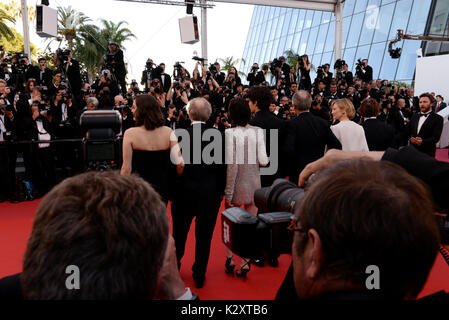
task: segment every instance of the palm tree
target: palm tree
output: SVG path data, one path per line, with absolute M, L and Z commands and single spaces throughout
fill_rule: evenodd
M 94 25 L 85 25 L 79 30 L 74 47 L 74 57 L 85 65 L 89 81 L 91 83 L 95 76 L 100 70 L 104 61 L 104 55 L 110 42 L 116 42 L 121 48 L 123 42 L 137 37 L 127 28 L 123 26 L 127 23 L 123 21 L 116 23 L 102 19 L 101 23 L 104 28 L 100 28 Z
M 86 68 L 87 73 L 89 82 L 91 83 L 95 76 L 99 72 L 101 67 L 104 60 L 104 55 L 107 46 L 107 42 L 103 37 L 101 30 L 97 26 L 93 25 L 85 25 L 82 29 L 77 36 L 73 54 L 78 60 L 82 62 Z
M 238 64 L 242 62 L 245 64 L 246 63 L 244 59 L 235 59 L 235 61 L 232 55 L 231 57 L 227 57 L 223 59 L 222 58 L 216 59 L 222 64 L 221 69 L 228 72 L 229 71 L 231 67 L 235 67 Z M 238 71 L 238 74 L 241 76 L 245 76 L 246 78 L 246 74 L 240 71 Z
M 64 37 L 68 44 L 69 49 L 72 50 L 73 42 L 76 37 L 78 33 L 84 26 L 86 22 L 91 21 L 91 19 L 82 13 L 75 10 L 70 6 L 66 7 L 58 7 L 58 32 Z
M 114 22 L 103 19 L 99 21 L 101 21 L 103 28 L 101 31 L 102 37 L 106 42 L 106 45 L 111 42 L 116 42 L 121 48 L 124 42 L 132 38 L 136 38 L 132 31 L 124 26 L 128 24 L 126 21 L 121 21 L 116 24 Z
M 0 8 L 0 38 L 3 38 L 10 39 L 14 37 L 14 34 L 10 27 L 7 24 L 7 22 L 15 23 L 15 19 L 2 8 Z
M 0 8 L 4 10 L 11 16 L 16 20 L 20 17 L 21 17 L 22 12 L 21 11 L 21 5 L 17 2 L 13 0 L 9 2 L 11 3 L 5 4 L 7 3 L 2 3 L 0 4 Z M 33 22 L 36 18 L 36 11 L 34 6 L 28 6 L 27 8 L 28 12 L 28 16 L 29 22 Z

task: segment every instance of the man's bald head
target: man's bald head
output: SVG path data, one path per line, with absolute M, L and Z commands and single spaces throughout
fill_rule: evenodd
M 300 90 L 294 94 L 292 101 L 296 109 L 300 111 L 307 111 L 310 109 L 312 101 L 312 97 L 311 97 L 310 93 L 304 90 Z
M 189 102 L 188 112 L 189 116 L 192 121 L 201 121 L 205 122 L 210 119 L 209 118 L 212 112 L 212 108 L 211 105 L 206 99 L 202 98 L 195 98 Z

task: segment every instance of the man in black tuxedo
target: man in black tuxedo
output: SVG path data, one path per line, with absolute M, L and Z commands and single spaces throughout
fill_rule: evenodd
M 357 66 L 356 70 L 356 74 L 359 79 L 366 83 L 368 83 L 372 81 L 373 79 L 373 71 L 372 67 L 368 65 L 368 59 L 364 59 L 363 61 L 362 59 L 362 64 Z
M 169 90 L 171 86 L 171 76 L 166 73 L 165 72 L 165 63 L 161 63 L 160 66 L 162 68 L 162 72 L 160 76 L 160 78 L 163 88 L 163 89 L 166 94 Z
M 419 98 L 416 96 L 414 96 L 414 90 L 415 89 L 411 88 L 407 90 L 407 97 L 405 98 L 406 106 L 410 111 L 414 113 L 418 113 L 420 110 L 420 98 Z
M 123 51 L 119 47 L 117 43 L 111 42 L 108 47 L 105 58 L 105 63 L 106 67 L 110 69 L 110 70 L 114 75 L 117 80 L 118 84 L 120 85 L 120 89 L 123 96 L 125 96 L 127 91 L 126 84 L 125 80 L 127 72 L 126 67 L 124 62 L 124 58 Z
M 269 66 L 267 65 L 263 65 L 261 71 L 257 72 L 254 82 L 254 85 L 259 85 L 266 81 L 266 75 L 269 69 Z
M 202 97 L 191 100 L 188 109 L 188 114 L 193 123 L 187 130 L 189 142 L 180 143 L 185 163 L 185 167 L 177 185 L 174 200 L 172 204 L 173 234 L 175 242 L 177 259 L 179 268 L 184 254 L 186 241 L 192 220 L 196 217 L 195 236 L 196 240 L 195 255 L 195 261 L 192 267 L 194 282 L 199 289 L 203 286 L 210 253 L 211 242 L 225 186 L 225 182 L 224 147 L 224 140 L 220 131 L 214 128 L 207 129 L 205 122 L 209 120 L 212 110 L 210 103 Z M 213 155 L 218 159 L 219 163 L 206 164 L 205 159 L 202 158 L 203 150 L 210 142 L 201 140 L 206 128 L 208 133 L 212 133 L 215 139 L 220 139 L 221 155 Z M 187 138 L 182 136 L 183 140 Z
M 358 112 L 364 120 L 362 127 L 364 128 L 366 140 L 370 151 L 384 151 L 392 146 L 394 137 L 394 128 L 385 122 L 378 119 L 377 117 L 380 113 L 381 108 L 379 103 L 374 98 L 370 98 L 363 101 L 358 111 Z
M 251 110 L 255 117 L 250 121 L 250 125 L 259 127 L 265 130 L 266 150 L 271 162 L 275 155 L 271 154 L 271 143 L 277 143 L 278 168 L 275 174 L 271 175 L 261 175 L 261 183 L 262 187 L 271 186 L 275 179 L 281 177 L 282 173 L 281 173 L 283 158 L 281 152 L 282 148 L 281 145 L 284 140 L 285 128 L 285 122 L 269 111 L 269 107 L 273 102 L 273 98 L 269 88 L 262 86 L 256 86 L 249 89 L 247 96 Z M 278 141 L 271 141 L 271 130 L 277 131 L 278 137 Z M 268 167 L 272 165 L 273 164 L 269 164 Z
M 444 118 L 432 111 L 432 107 L 435 103 L 433 96 L 429 93 L 425 93 L 420 96 L 419 107 L 421 112 L 412 116 L 406 132 L 410 142 L 413 145 L 420 151 L 427 154 L 432 157 L 435 157 L 436 149 L 436 144 L 440 139 L 443 127 Z
M 285 155 L 288 160 L 288 173 L 290 181 L 297 183 L 299 174 L 305 167 L 308 164 L 319 159 L 324 155 L 325 147 L 329 149 L 342 149 L 341 144 L 331 130 L 328 122 L 320 118 L 313 115 L 309 112 L 312 102 L 312 96 L 306 91 L 299 91 L 293 97 L 293 104 L 296 110 L 296 118 L 287 122 L 287 131 L 286 140 L 284 144 L 284 151 Z
M 444 99 L 441 95 L 437 95 L 436 98 L 436 102 L 434 107 L 434 111 L 437 113 L 447 107 L 447 105 L 444 101 Z
M 35 67 L 37 76 L 36 80 L 37 80 L 38 85 L 42 86 L 46 86 L 48 88 L 51 84 L 53 76 L 53 71 L 49 68 L 47 67 L 47 63 L 46 58 L 42 57 L 38 60 L 39 65 Z

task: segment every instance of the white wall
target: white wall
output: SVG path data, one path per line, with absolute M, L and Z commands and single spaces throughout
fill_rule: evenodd
M 417 58 L 416 68 L 415 85 L 415 95 L 419 96 L 421 94 L 427 92 L 434 92 L 444 97 L 446 103 L 449 101 L 449 55 L 442 55 L 438 56 Z
M 449 103 L 449 55 L 442 55 L 438 56 L 417 58 L 416 68 L 415 85 L 415 95 L 419 96 L 421 94 L 427 92 L 435 92 L 435 94 L 443 96 L 446 103 Z M 448 120 L 449 110 L 449 106 L 438 114 L 444 117 L 444 127 L 438 147 L 446 147 L 449 143 L 449 124 Z

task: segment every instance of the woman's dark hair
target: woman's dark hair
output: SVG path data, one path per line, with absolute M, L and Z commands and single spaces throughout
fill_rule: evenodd
M 361 105 L 358 111 L 361 116 L 366 118 L 377 117 L 379 114 L 381 109 L 380 105 L 377 101 L 376 99 L 370 98 L 371 99 L 364 100 Z
M 251 116 L 251 111 L 248 103 L 249 102 L 242 98 L 233 98 L 230 102 L 229 109 L 229 113 L 230 119 L 232 123 L 238 126 L 245 126 L 249 123 Z
M 32 91 L 30 88 L 31 83 L 34 83 L 34 87 L 38 86 L 37 85 L 37 84 L 36 80 L 32 79 L 28 79 L 30 80 L 27 80 L 25 88 L 25 92 L 28 93 L 30 93 L 31 95 Z
M 152 95 L 146 94 L 136 96 L 136 110 L 135 114 L 136 126 L 140 126 L 144 125 L 145 129 L 149 130 L 153 130 L 160 127 L 165 125 L 165 120 L 158 102 Z

